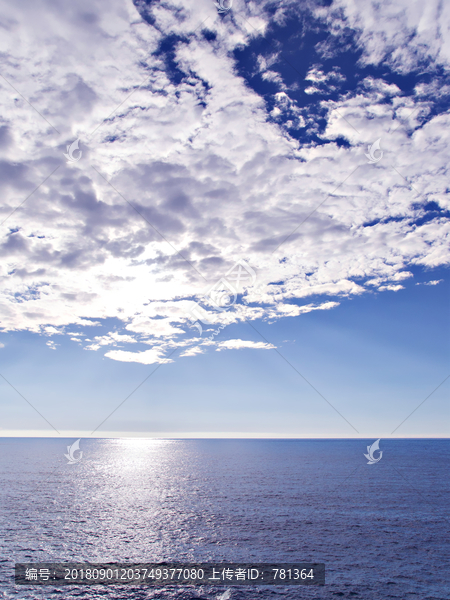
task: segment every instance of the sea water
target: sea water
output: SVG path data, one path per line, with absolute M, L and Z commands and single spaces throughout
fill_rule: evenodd
M 81 439 L 76 463 L 65 456 L 74 439 L 0 438 L 1 505 L 0 598 L 46 599 L 146 598 L 173 599 L 319 599 L 347 598 L 369 600 L 402 599 L 446 599 L 450 597 L 449 474 L 450 440 L 381 439 L 382 460 L 370 465 L 364 455 L 373 440 L 199 440 Z M 255 562 L 321 562 L 326 564 L 326 585 L 305 587 L 272 586 L 258 587 L 211 586 L 150 588 L 145 586 L 14 586 L 15 562 L 67 562 Z

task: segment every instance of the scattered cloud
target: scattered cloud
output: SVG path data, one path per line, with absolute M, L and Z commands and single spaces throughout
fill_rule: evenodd
M 134 362 L 147 365 L 158 363 L 163 364 L 175 362 L 171 359 L 163 357 L 158 349 L 150 349 L 142 352 L 133 352 L 121 350 L 112 350 L 107 352 L 105 356 L 113 360 L 124 362 Z
M 383 285 L 385 286 L 380 286 L 378 289 L 378 291 L 398 291 L 406 288 L 403 287 L 405 286 L 399 285 Z
M 270 343 L 260 342 L 256 342 L 239 339 L 233 339 L 219 342 L 217 346 L 216 351 L 220 351 L 226 349 L 242 349 L 246 348 L 257 349 L 265 349 L 269 350 L 277 347 Z
M 345 77 L 336 67 L 327 73 L 321 70 L 318 66 L 315 66 L 310 69 L 305 78 L 306 81 L 310 81 L 312 84 L 304 90 L 306 94 L 312 95 L 313 94 L 318 94 L 325 95 L 337 91 L 341 82 L 345 81 Z
M 415 284 L 417 285 L 422 285 L 433 286 L 437 285 L 443 281 L 443 279 L 438 279 L 440 280 L 432 280 L 428 282 L 418 283 Z
M 384 63 L 399 72 L 406 73 L 422 67 L 425 62 L 446 65 L 450 64 L 450 44 L 447 33 L 448 24 L 450 20 L 450 7 L 448 3 L 432 0 L 426 3 L 417 2 L 413 5 L 407 0 L 397 0 L 393 2 L 386 0 L 335 0 L 329 10 L 322 11 L 332 23 L 334 35 L 339 38 L 349 27 L 356 32 L 358 45 L 363 53 L 361 61 L 366 64 L 377 64 Z
M 117 346 L 118 344 L 135 343 L 138 341 L 135 338 L 129 335 L 122 335 L 116 332 L 112 332 L 106 335 L 94 337 L 93 341 L 87 346 L 85 346 L 85 350 L 98 350 L 102 346 Z M 76 339 L 77 342 L 82 340 Z
M 180 357 L 186 357 L 195 356 L 199 354 L 203 354 L 204 350 L 198 346 L 193 346 L 195 347 L 190 348 L 182 353 L 181 355 L 180 353 Z

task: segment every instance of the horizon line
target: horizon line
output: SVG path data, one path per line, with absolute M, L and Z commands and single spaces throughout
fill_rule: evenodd
M 390 434 L 370 433 L 363 435 L 345 436 L 339 435 L 316 435 L 280 434 L 237 432 L 188 432 L 184 433 L 174 432 L 149 433 L 143 432 L 107 432 L 93 436 L 91 432 L 70 430 L 62 431 L 60 435 L 50 432 L 41 432 L 34 430 L 19 431 L 15 430 L 5 431 L 0 430 L 0 438 L 9 439 L 31 438 L 38 439 L 71 439 L 75 438 L 86 439 L 110 439 L 143 440 L 208 440 L 281 440 L 324 440 L 379 439 L 450 439 L 450 435 L 431 435 L 394 436 Z

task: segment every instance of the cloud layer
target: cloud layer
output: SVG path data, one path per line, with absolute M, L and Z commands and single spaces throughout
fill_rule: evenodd
M 9 31 L 1 39 L 7 67 L 1 80 L 0 166 L 3 203 L 1 209 L 1 326 L 5 331 L 26 330 L 50 336 L 67 335 L 93 352 L 103 350 L 109 359 L 148 364 L 170 362 L 169 355 L 177 346 L 187 358 L 211 349 L 271 348 L 270 344 L 233 340 L 224 342 L 195 335 L 189 311 L 204 289 L 218 281 L 239 260 L 245 260 L 257 274 L 256 284 L 243 288 L 232 310 L 218 311 L 204 305 L 209 315 L 208 336 L 223 325 L 258 319 L 275 320 L 315 310 L 331 310 L 343 298 L 370 292 L 401 289 L 412 265 L 434 268 L 449 262 L 448 178 L 450 117 L 448 111 L 433 112 L 431 91 L 440 79 L 432 70 L 449 63 L 446 8 L 437 3 L 401 10 L 401 3 L 337 2 L 330 9 L 301 6 L 329 27 L 330 35 L 321 53 L 331 55 L 349 27 L 366 63 L 385 63 L 395 70 L 412 70 L 427 60 L 431 74 L 429 83 L 406 97 L 396 85 L 375 77 L 365 77 L 354 90 L 332 100 L 326 98 L 344 78 L 338 70 L 316 65 L 307 70 L 305 95 L 319 99 L 327 121 L 319 143 L 302 144 L 288 133 L 286 122 L 301 128 L 312 117 L 297 105 L 277 69 L 272 49 L 259 60 L 259 69 L 277 88 L 273 97 L 279 112 L 269 114 L 265 101 L 237 73 L 234 51 L 270 34 L 271 23 L 280 23 L 299 8 L 285 1 L 270 18 L 264 6 L 236 2 L 230 15 L 219 16 L 213 2 L 133 3 L 111 2 L 106 12 L 101 2 L 49 3 L 43 1 L 25 6 L 6 5 L 3 21 Z M 66 147 L 78 138 L 82 155 L 76 163 L 65 160 Z M 382 159 L 370 165 L 365 155 L 376 140 L 381 139 Z M 89 332 L 108 319 L 115 319 L 115 326 L 98 336 Z M 134 349 L 137 342 L 150 347 Z

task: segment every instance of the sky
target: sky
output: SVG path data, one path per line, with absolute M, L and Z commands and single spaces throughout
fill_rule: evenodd
M 240 0 L 110 1 L 108 11 L 100 0 L 5 2 L 0 13 L 2 56 L 0 130 L 0 436 L 267 437 L 448 437 L 450 432 L 449 305 L 450 3 L 405 0 L 265 1 L 257 3 Z

